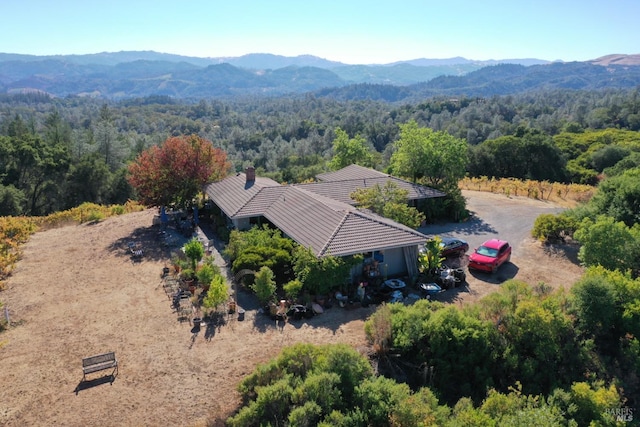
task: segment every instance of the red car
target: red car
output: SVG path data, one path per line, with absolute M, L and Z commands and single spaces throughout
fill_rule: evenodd
M 488 272 L 495 273 L 502 264 L 510 261 L 512 249 L 508 242 L 497 239 L 492 239 L 485 242 L 472 253 L 469 258 L 469 269 L 481 270 Z

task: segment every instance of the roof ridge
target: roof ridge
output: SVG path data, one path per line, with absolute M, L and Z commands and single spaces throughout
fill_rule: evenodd
M 327 183 L 325 184 L 355 181 L 378 180 L 383 179 L 396 178 L 390 175 L 384 174 L 385 175 L 378 176 L 374 176 L 354 178 L 348 178 L 329 181 L 325 181 L 315 182 L 310 183 L 298 184 L 299 185 L 311 185 L 321 183 Z
M 331 198 L 306 189 L 299 185 L 294 184 L 286 187 L 294 189 L 317 201 L 326 207 L 333 210 L 346 211 L 350 210 L 355 209 L 353 206 L 336 199 Z
M 274 186 L 261 186 L 250 198 L 246 200 L 246 202 L 241 205 L 234 213 L 234 215 L 238 214 L 241 210 L 249 205 L 258 195 L 262 193 L 262 191 L 268 188 L 278 188 Z
M 351 211 L 346 211 L 343 217 L 327 240 L 322 248 L 318 251 L 318 255 L 320 256 L 324 255 L 324 253 L 328 248 L 333 241 L 333 240 L 336 236 L 338 232 L 346 221 Z
M 239 206 L 233 214 L 234 216 L 238 214 L 241 210 L 247 206 L 250 201 L 254 199 L 256 195 L 262 191 L 262 188 L 260 188 L 257 192 L 246 201 Z

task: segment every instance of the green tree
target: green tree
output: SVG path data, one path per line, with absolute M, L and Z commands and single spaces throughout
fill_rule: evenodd
M 613 330 L 620 326 L 619 322 L 620 318 L 616 319 L 617 316 L 615 292 L 611 285 L 604 277 L 592 274 L 589 274 L 584 277 L 572 287 L 571 292 L 574 297 L 573 302 L 573 306 L 577 315 L 576 320 L 581 331 L 588 336 L 593 336 L 598 340 L 611 336 Z M 616 337 L 612 337 L 614 342 Z
M 617 222 L 613 217 L 601 215 L 594 221 L 586 217 L 580 224 L 573 236 L 581 243 L 578 257 L 581 262 L 588 266 L 600 265 L 610 270 L 618 270 L 622 271 L 637 270 L 640 266 L 640 226 L 636 225 L 630 229 L 621 221 Z
M 506 375 L 512 375 L 504 382 L 522 382 L 524 390 L 532 394 L 549 393 L 555 388 L 571 382 L 581 373 L 579 369 L 580 364 L 576 357 L 579 352 L 576 345 L 577 341 L 573 333 L 573 326 L 569 316 L 565 313 L 551 300 L 543 300 L 529 298 L 518 303 L 516 310 L 503 319 L 504 330 L 503 335 L 507 343 L 503 353 L 503 368 Z M 575 367 L 571 368 L 572 360 Z
M 198 262 L 203 258 L 204 254 L 204 247 L 202 243 L 198 239 L 194 238 L 187 242 L 184 246 L 184 252 L 191 262 L 191 268 L 195 273 L 197 266 Z
M 239 390 L 244 403 L 235 415 L 227 420 L 228 425 L 233 426 L 261 425 L 267 420 L 279 425 L 299 425 L 338 425 L 348 419 L 353 420 L 353 412 L 360 412 L 359 403 L 355 397 L 356 387 L 372 377 L 373 371 L 368 361 L 353 348 L 341 344 L 318 346 L 300 343 L 286 348 L 274 359 L 265 364 L 259 366 L 240 383 Z M 360 422 L 346 424 L 365 427 L 364 417 L 356 417 Z
M 640 335 L 640 279 L 634 279 L 626 273 L 608 270 L 602 267 L 590 267 L 583 276 L 571 289 L 572 296 L 571 305 L 576 315 L 576 323 L 580 332 L 586 339 L 594 338 L 601 347 L 601 351 L 608 354 L 619 354 L 622 346 L 628 345 L 627 340 Z
M 395 151 L 391 158 L 391 167 L 396 175 L 408 177 L 414 182 L 423 179 L 427 184 L 436 188 L 440 188 L 448 183 L 457 183 L 465 174 L 467 162 L 467 145 L 465 141 L 442 131 L 435 132 L 431 129 L 419 127 L 414 120 L 400 126 L 400 137 L 395 144 Z
M 293 252 L 296 245 L 291 239 L 282 236 L 281 230 L 271 229 L 266 224 L 261 227 L 255 226 L 246 231 L 233 230 L 230 235 L 229 243 L 225 249 L 225 254 L 230 258 L 233 272 L 235 273 L 243 269 L 258 271 L 263 265 L 268 267 L 274 272 L 277 283 L 285 283 L 292 279 L 291 267 Z
M 220 269 L 213 261 L 213 257 L 205 257 L 205 260 L 201 266 L 197 269 L 196 274 L 197 279 L 200 284 L 205 285 L 210 284 L 214 277 L 221 275 Z
M 434 312 L 427 320 L 425 339 L 420 344 L 419 349 L 428 365 L 433 366 L 433 386 L 440 394 L 444 401 L 452 403 L 464 395 L 477 400 L 483 397 L 486 389 L 493 385 L 492 373 L 495 368 L 497 352 L 495 328 L 488 322 L 480 320 L 472 314 L 451 306 L 447 306 Z
M 511 135 L 489 140 L 469 149 L 471 161 L 469 165 L 470 174 L 474 176 L 485 176 L 501 178 L 506 177 L 510 178 L 559 181 L 563 182 L 566 178 L 565 160 L 560 150 L 554 144 L 552 139 L 536 130 L 523 129 L 516 135 Z
M 540 240 L 552 243 L 563 242 L 565 238 L 573 236 L 578 224 L 575 218 L 571 216 L 562 213 L 557 215 L 551 214 L 542 214 L 537 217 L 531 232 L 533 237 Z
M 283 290 L 285 294 L 289 299 L 294 300 L 298 297 L 301 292 L 303 288 L 302 282 L 296 279 L 290 281 L 283 285 Z
M 60 208 L 60 190 L 70 163 L 70 158 L 67 146 L 63 143 L 47 142 L 37 135 L 26 132 L 20 123 L 15 125 L 17 133 L 8 139 L 3 138 L 0 142 L 0 152 L 3 158 L 0 163 L 3 168 L 0 172 L 0 176 L 6 185 L 13 185 L 25 195 L 25 205 L 22 209 L 24 214 L 33 215 L 39 215 L 51 212 Z
M 25 202 L 25 194 L 12 185 L 4 186 L 0 184 L 0 216 L 18 216 L 22 215 Z
M 380 426 L 389 425 L 389 421 L 397 418 L 399 414 L 395 414 L 399 408 L 408 401 L 411 394 L 410 387 L 406 384 L 400 384 L 390 379 L 383 377 L 379 377 L 364 382 L 356 388 L 357 395 L 356 399 L 360 401 L 363 412 L 367 414 L 368 420 L 372 426 Z M 403 411 L 404 416 L 409 415 L 408 411 Z
M 352 164 L 356 164 L 367 167 L 373 167 L 373 148 L 368 145 L 364 137 L 360 135 L 350 139 L 347 133 L 339 127 L 335 130 L 336 137 L 333 142 L 333 157 L 329 163 L 330 169 L 337 170 L 343 168 Z
M 228 299 L 229 293 L 228 286 L 225 281 L 224 277 L 220 275 L 215 275 L 211 280 L 208 291 L 203 300 L 203 306 L 208 309 L 215 308 L 224 303 Z
M 606 179 L 598 185 L 598 190 L 590 202 L 597 212 L 613 217 L 617 221 L 622 221 L 629 227 L 640 222 L 640 168 L 635 168 L 626 171 L 620 175 Z
M 356 202 L 358 206 L 365 209 L 369 209 L 376 213 L 412 228 L 418 228 L 425 219 L 425 215 L 413 207 L 407 206 L 408 196 L 408 191 L 404 189 L 399 188 L 397 184 L 391 181 L 387 181 L 383 188 L 378 184 L 368 188 L 359 188 L 349 195 Z
M 275 297 L 277 287 L 274 278 L 273 271 L 269 267 L 263 266 L 255 275 L 255 280 L 251 287 L 260 302 L 264 305 L 272 301 Z
M 105 120 L 101 120 L 93 127 L 93 137 L 96 144 L 94 148 L 96 152 L 104 162 L 113 171 L 121 167 L 129 149 L 124 142 L 121 135 L 116 127 L 112 122 Z
M 84 202 L 91 202 L 99 204 L 105 204 L 111 201 L 109 195 L 111 174 L 106 164 L 96 154 L 89 154 L 72 163 L 66 178 L 66 188 L 65 195 L 66 207 L 69 208 L 80 205 Z
M 337 288 L 348 281 L 350 277 L 350 271 L 353 266 L 362 261 L 362 256 L 346 257 L 335 257 L 330 255 L 318 258 L 311 249 L 300 246 L 296 246 L 293 253 L 293 269 L 296 277 L 303 285 L 303 289 L 317 295 L 326 295 L 332 290 Z
M 65 122 L 58 109 L 54 109 L 46 118 L 44 123 L 45 127 L 44 139 L 51 145 L 56 145 L 60 144 L 70 148 L 71 144 L 71 128 L 68 122 Z
M 576 382 L 571 386 L 570 393 L 570 400 L 569 411 L 571 418 L 575 420 L 579 426 L 586 425 L 614 425 L 615 421 L 615 416 L 606 410 L 620 407 L 620 395 L 612 383 L 608 388 L 601 382 L 591 385 L 585 382 Z
M 409 206 L 406 204 L 390 203 L 385 206 L 382 215 L 408 227 L 416 229 L 426 220 L 425 214 L 419 211 L 414 207 Z
M 519 383 L 506 394 L 494 390 L 490 390 L 487 396 L 478 409 L 482 413 L 489 415 L 490 419 L 495 421 L 496 426 L 519 426 L 523 427 L 528 426 L 563 427 L 567 425 L 562 412 L 559 408 L 548 404 L 542 395 L 531 395 L 523 394 Z

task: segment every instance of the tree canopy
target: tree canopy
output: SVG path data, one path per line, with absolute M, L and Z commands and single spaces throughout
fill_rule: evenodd
M 181 206 L 188 206 L 206 183 L 224 178 L 230 170 L 231 166 L 227 159 L 226 153 L 215 147 L 208 141 L 196 135 L 169 138 L 160 146 L 155 146 L 143 151 L 129 167 L 129 182 L 137 191 L 141 202 L 150 206 L 160 206 L 174 204 Z
M 356 164 L 367 167 L 375 167 L 374 156 L 375 150 L 369 146 L 366 139 L 359 134 L 353 138 L 349 138 L 349 135 L 339 127 L 335 131 L 336 137 L 333 142 L 333 157 L 328 164 L 332 170 L 337 170 L 343 168 L 352 164 Z
M 565 164 L 566 162 L 559 149 L 554 144 L 552 139 L 538 131 L 522 130 L 515 135 L 504 136 L 491 140 L 470 148 L 470 158 L 469 169 L 471 174 L 475 175 L 479 172 L 487 176 L 500 178 L 505 177 L 512 178 L 546 180 L 558 182 L 566 181 Z
M 637 224 L 630 228 L 621 221 L 617 221 L 611 216 L 600 215 L 594 220 L 586 217 L 573 235 L 581 244 L 578 257 L 586 266 L 595 266 L 599 265 L 611 270 L 625 271 L 630 270 L 638 271 L 640 267 L 640 225 Z
M 376 213 L 412 228 L 418 228 L 425 219 L 425 215 L 414 207 L 408 206 L 408 191 L 404 189 L 399 188 L 397 184 L 388 180 L 384 186 L 377 185 L 367 188 L 359 188 L 349 196 L 356 201 L 359 207 L 371 210 Z
M 391 168 L 396 175 L 410 178 L 414 183 L 421 179 L 428 185 L 441 189 L 446 182 L 457 183 L 465 174 L 467 162 L 467 145 L 465 141 L 446 132 L 433 130 L 425 127 L 420 127 L 416 121 L 412 120 L 407 123 L 400 125 L 400 137 L 395 144 L 395 150 L 391 158 Z
M 316 94 L 302 98 L 280 97 L 204 99 L 197 103 L 161 96 L 111 101 L 77 97 L 53 98 L 43 94 L 0 94 L 0 136 L 9 138 L 0 144 L 0 193 L 7 202 L 5 212 L 40 215 L 73 207 L 83 202 L 104 203 L 123 203 L 136 197 L 127 178 L 127 164 L 151 147 L 162 145 L 168 136 L 197 135 L 223 150 L 235 169 L 240 170 L 252 163 L 258 174 L 282 182 L 304 182 L 328 170 L 337 153 L 347 164 L 351 152 L 366 154 L 365 148 L 372 150 L 374 168 L 397 174 L 391 163 L 403 125 L 412 122 L 432 133 L 465 141 L 469 151 L 469 162 L 466 171 L 472 177 L 495 176 L 510 152 L 503 145 L 514 142 L 517 156 L 507 157 L 509 170 L 535 180 L 566 178 L 575 183 L 596 184 L 605 176 L 620 175 L 624 170 L 640 165 L 639 123 L 640 99 L 638 89 L 590 91 L 549 91 L 488 98 L 454 97 L 426 97 L 401 105 L 365 99 L 370 87 L 362 86 L 364 98 L 357 100 L 336 100 Z M 21 146 L 47 158 L 47 150 L 55 154 L 54 164 L 38 161 L 28 166 L 26 181 L 14 172 L 14 165 L 24 164 L 26 151 L 13 149 Z M 457 179 L 444 187 L 436 186 L 438 178 L 428 181 L 422 182 L 452 195 Z M 345 142 L 343 156 L 333 147 L 334 143 Z M 460 210 L 457 206 L 437 214 L 442 217 Z M 38 187 L 34 186 L 40 175 L 47 178 Z M 464 170 L 463 153 L 455 155 Z M 43 144 L 29 139 L 39 137 Z M 347 134 L 339 136 L 337 129 Z

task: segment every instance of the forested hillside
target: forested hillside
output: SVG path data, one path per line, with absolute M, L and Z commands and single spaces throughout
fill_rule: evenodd
M 498 66 L 477 72 L 485 76 L 474 83 L 474 73 L 462 79 L 470 87 L 496 73 L 503 76 L 494 83 L 521 87 L 524 92 L 501 96 L 465 95 L 464 91 L 444 96 L 415 97 L 416 91 L 391 86 L 361 85 L 346 88 L 354 93 L 344 96 L 315 93 L 289 97 L 246 96 L 229 99 L 180 100 L 167 96 L 131 97 L 120 101 L 72 96 L 59 98 L 39 93 L 0 95 L 0 216 L 43 215 L 91 202 L 110 205 L 138 198 L 128 180 L 128 165 L 143 152 L 176 136 L 189 135 L 224 152 L 236 171 L 253 164 L 259 176 L 268 176 L 280 182 L 301 182 L 339 166 L 347 159 L 437 187 L 438 183 L 397 158 L 411 159 L 412 139 L 425 144 L 419 154 L 432 153 L 448 157 L 446 167 L 471 177 L 507 178 L 598 185 L 596 195 L 587 203 L 560 215 L 541 217 L 534 226 L 534 236 L 549 242 L 572 239 L 580 244 L 578 260 L 590 270 L 571 290 L 553 292 L 544 284 L 505 283 L 497 293 L 469 307 L 423 303 L 409 307 L 385 307 L 367 322 L 367 334 L 385 377 L 372 375 L 368 361 L 344 349 L 292 348 L 280 358 L 294 361 L 302 355 L 309 369 L 293 374 L 276 361 L 257 370 L 240 385 L 244 404 L 229 422 L 233 425 L 253 425 L 267 417 L 283 424 L 367 425 L 367 419 L 378 425 L 419 425 L 418 419 L 441 425 L 586 425 L 594 419 L 602 425 L 615 425 L 617 410 L 634 408 L 639 399 L 640 271 L 640 87 L 586 90 L 567 89 L 533 90 L 522 66 Z M 238 75 L 228 63 L 210 74 L 213 82 L 221 69 L 227 72 L 225 79 L 241 85 L 254 78 L 248 73 Z M 363 93 L 385 93 L 397 102 L 374 101 Z M 434 79 L 433 84 L 447 93 L 452 78 Z M 343 362 L 330 364 L 336 371 L 328 371 L 323 363 L 332 358 Z M 120 72 L 134 74 L 137 70 L 124 67 Z M 126 93 L 134 89 L 125 85 L 119 89 Z M 590 68 L 582 74 L 588 82 Z
M 202 100 L 192 103 L 165 97 L 136 98 L 117 102 L 74 97 L 56 98 L 37 94 L 0 96 L 0 172 L 3 215 L 40 215 L 75 206 L 85 201 L 101 203 L 121 203 L 134 196 L 125 178 L 125 165 L 146 148 L 159 144 L 171 136 L 197 134 L 224 150 L 237 171 L 250 164 L 255 165 L 259 173 L 283 182 L 300 182 L 327 170 L 337 127 L 353 138 L 360 135 L 375 156 L 375 168 L 386 169 L 402 124 L 414 119 L 420 125 L 467 141 L 469 149 L 468 175 L 508 177 L 594 184 L 608 167 L 612 171 L 638 163 L 640 119 L 639 89 L 624 90 L 576 91 L 571 90 L 541 91 L 502 97 L 425 98 L 418 102 L 398 105 L 371 101 L 340 101 L 307 95 L 299 98 L 247 98 L 231 100 Z
M 42 92 L 58 97 L 81 96 L 111 99 L 157 96 L 168 96 L 181 99 L 229 98 L 239 96 L 276 96 L 308 93 L 339 99 L 376 99 L 388 101 L 409 101 L 436 95 L 459 96 L 490 96 L 522 93 L 530 90 L 571 89 L 594 90 L 608 88 L 631 88 L 640 84 L 640 68 L 634 55 L 607 61 L 549 63 L 533 59 L 489 61 L 472 61 L 461 58 L 442 60 L 421 59 L 382 65 L 347 65 L 308 55 L 289 57 L 266 54 L 252 54 L 236 58 L 197 58 L 151 52 L 118 52 L 87 55 L 34 56 L 0 53 L 0 93 L 19 93 Z M 363 84 L 375 86 L 360 90 Z

